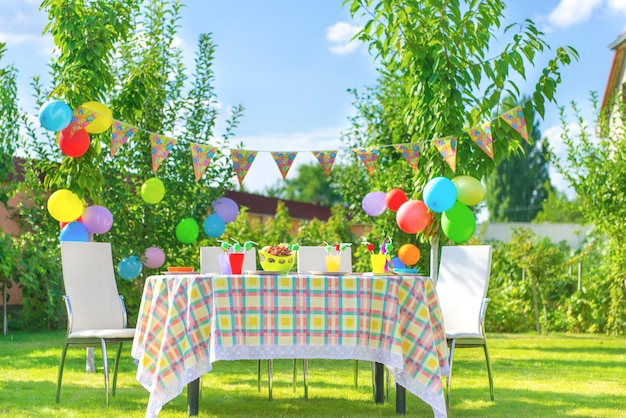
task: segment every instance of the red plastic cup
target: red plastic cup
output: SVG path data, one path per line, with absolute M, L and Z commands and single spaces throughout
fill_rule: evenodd
M 229 253 L 229 258 L 231 269 L 232 274 L 240 274 L 242 273 L 242 269 L 244 258 L 245 253 L 231 253 L 230 255 Z

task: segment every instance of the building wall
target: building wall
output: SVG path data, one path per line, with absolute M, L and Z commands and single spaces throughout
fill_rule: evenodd
M 585 236 L 592 226 L 583 226 L 578 224 L 566 223 L 544 223 L 540 224 L 519 222 L 517 223 L 485 223 L 478 226 L 475 233 L 483 240 L 497 240 L 503 242 L 509 242 L 512 236 L 513 230 L 521 228 L 529 228 L 536 236 L 549 238 L 555 244 L 565 241 L 573 249 L 578 249 L 582 247 Z

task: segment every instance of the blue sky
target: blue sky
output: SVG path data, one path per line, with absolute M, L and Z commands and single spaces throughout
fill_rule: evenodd
M 359 27 L 339 0 L 302 1 L 298 0 L 187 0 L 177 42 L 183 49 L 187 63 L 191 66 L 199 33 L 211 32 L 217 47 L 214 64 L 216 91 L 225 117 L 229 105 L 243 104 L 246 112 L 237 131 L 236 141 L 242 141 L 246 149 L 265 151 L 302 151 L 340 148 L 340 131 L 348 127 L 348 116 L 352 114 L 351 97 L 346 90 L 373 84 L 376 77 L 374 61 L 362 44 L 348 41 Z M 568 45 L 578 50 L 581 59 L 562 71 L 563 83 L 558 87 L 557 104 L 563 106 L 574 100 L 590 115 L 588 100 L 590 90 L 603 95 L 613 54 L 607 47 L 626 27 L 626 0 L 510 0 L 506 12 L 508 20 L 520 22 L 527 18 L 533 19 L 546 34 L 545 39 L 552 48 Z M 36 113 L 29 103 L 28 78 L 37 74 L 45 76 L 53 45 L 49 35 L 41 36 L 47 17 L 38 11 L 40 0 L 0 0 L 0 41 L 7 43 L 8 51 L 0 65 L 16 65 L 19 71 L 20 93 L 23 107 Z M 281 179 L 278 169 L 267 152 L 260 152 L 244 182 L 248 190 L 259 191 Z M 555 149 L 559 150 L 558 109 L 549 104 L 542 127 L 543 134 L 549 136 Z M 543 65 L 552 56 L 549 52 L 536 60 L 536 70 L 528 72 L 527 83 L 519 83 L 523 92 L 530 92 Z M 312 155 L 308 152 L 299 154 L 287 178 L 295 176 L 297 165 L 315 161 Z M 552 178 L 560 189 L 566 188 L 557 175 Z

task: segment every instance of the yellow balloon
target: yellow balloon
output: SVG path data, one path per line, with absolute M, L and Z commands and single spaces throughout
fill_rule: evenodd
M 454 183 L 457 190 L 457 201 L 469 206 L 475 205 L 481 202 L 485 195 L 485 189 L 479 180 L 470 176 L 457 176 L 451 180 Z
M 76 194 L 69 190 L 65 189 L 60 189 L 51 194 L 47 202 L 47 208 L 51 216 L 59 222 L 71 222 L 79 218 L 84 213 L 84 205 L 81 199 Z
M 89 133 L 96 134 L 101 133 L 107 130 L 111 125 L 113 120 L 112 117 L 112 111 L 105 105 L 101 103 L 93 101 L 83 103 L 81 107 L 83 107 L 96 113 L 94 120 L 85 127 L 85 130 Z

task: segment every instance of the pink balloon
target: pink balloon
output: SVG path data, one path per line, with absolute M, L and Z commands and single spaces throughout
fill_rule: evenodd
M 146 267 L 155 269 L 161 267 L 164 263 L 166 258 L 165 254 L 161 248 L 155 247 L 151 247 L 146 250 L 142 262 Z
M 426 228 L 430 222 L 432 214 L 424 202 L 420 200 L 409 200 L 400 206 L 396 214 L 396 222 L 401 230 L 407 233 L 414 234 L 419 232 Z
M 100 206 L 90 206 L 85 209 L 81 218 L 88 231 L 95 234 L 102 234 L 108 232 L 112 226 L 113 222 L 113 218 L 111 212 L 106 207 Z

